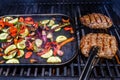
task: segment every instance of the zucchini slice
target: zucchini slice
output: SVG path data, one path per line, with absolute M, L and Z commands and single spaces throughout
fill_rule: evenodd
M 12 50 L 16 49 L 16 47 L 14 44 L 9 46 L 4 50 L 5 55 L 6 54 Z
M 38 47 L 40 47 L 42 45 L 43 41 L 40 39 L 36 39 L 35 41 L 35 45 Z
M 66 40 L 68 38 L 65 36 L 61 35 L 56 38 L 56 42 L 59 43 Z
M 6 56 L 3 56 L 4 59 L 10 59 L 14 57 L 16 55 L 17 51 L 18 50 L 13 50 L 13 51 L 6 53 L 10 55 Z
M 46 25 L 50 20 L 44 20 L 40 23 Z
M 28 29 L 26 28 L 24 33 L 20 34 L 22 38 L 25 38 L 29 33 Z
M 51 29 L 53 29 L 57 27 L 58 26 L 60 25 L 58 24 L 56 24 L 52 26 Z M 54 30 L 56 31 L 56 32 L 61 30 L 61 28 L 58 28 Z
M 48 58 L 52 56 L 53 54 L 53 50 L 51 48 L 48 52 L 40 56 L 43 58 Z
M 8 23 L 16 24 L 18 22 L 18 18 L 16 18 L 7 22 L 10 22 Z
M 26 47 L 25 42 L 27 40 L 22 40 L 21 42 L 17 43 L 17 48 L 20 49 L 24 49 Z
M 6 42 L 10 42 L 14 39 L 12 37 L 11 39 L 7 39 Z
M 5 62 L 8 63 L 20 63 L 18 59 L 14 58 L 11 59 Z
M 8 33 L 1 33 L 0 36 L 0 40 L 6 40 L 8 35 Z
M 51 56 L 53 57 L 49 57 L 47 60 L 47 63 L 60 63 L 61 61 L 61 59 L 60 58 L 56 56 Z
M 20 51 L 20 55 L 18 56 L 17 57 L 17 58 L 21 58 L 24 54 L 24 51 L 22 50 L 18 50 Z
M 7 22 L 13 19 L 14 18 L 8 16 L 4 18 L 3 21 L 6 22 Z
M 46 25 L 50 27 L 55 24 L 55 21 L 54 20 L 50 20 L 48 25 Z
M 6 33 L 8 32 L 9 28 L 6 28 L 2 29 L 3 32 Z
M 43 48 L 39 48 L 35 45 L 37 44 L 33 44 L 33 48 L 34 50 L 32 51 L 36 52 L 40 52 L 42 49 Z

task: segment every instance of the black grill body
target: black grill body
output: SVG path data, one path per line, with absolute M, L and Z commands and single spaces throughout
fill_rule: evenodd
M 4 0 L 0 2 L 0 14 L 1 16 L 11 14 L 43 14 L 52 13 L 50 14 L 56 13 L 60 13 L 65 14 L 73 18 L 77 31 L 78 43 L 80 43 L 80 40 L 82 37 L 84 35 L 91 32 L 103 32 L 111 34 L 116 36 L 118 43 L 119 49 L 117 53 L 118 58 L 120 61 L 120 27 L 119 6 L 120 1 L 118 0 L 74 0 Z M 42 79 L 51 80 L 78 80 L 81 73 L 87 60 L 79 51 L 78 54 L 78 56 L 71 62 L 65 65 L 59 66 L 0 66 L 0 80 L 15 80 L 19 79 L 24 80 L 24 79 L 31 80 L 37 79 L 38 80 L 44 80 Z M 92 80 L 119 80 L 120 78 L 120 64 L 118 64 L 118 62 L 115 57 L 112 60 L 102 59 L 100 61 L 95 67 L 92 72 L 89 79 Z M 114 23 L 112 28 L 108 29 L 110 30 L 106 32 L 105 30 L 95 30 L 97 31 L 87 29 L 82 26 L 79 20 L 79 16 L 80 18 L 81 16 L 93 12 L 97 12 L 102 13 L 108 16 L 112 19 Z

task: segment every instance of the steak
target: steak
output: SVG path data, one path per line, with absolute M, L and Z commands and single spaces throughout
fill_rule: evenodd
M 111 19 L 108 17 L 102 14 L 98 13 L 91 13 L 93 14 L 84 15 L 84 16 L 80 18 L 81 23 L 86 26 L 93 29 L 105 29 L 111 27 L 113 23 Z
M 90 49 L 94 46 L 98 46 L 99 48 L 98 54 L 96 54 L 100 57 L 110 59 L 115 55 L 118 49 L 117 46 L 117 42 L 115 37 L 111 35 L 103 33 L 89 33 L 91 34 L 87 34 L 86 36 L 83 36 L 80 42 L 80 46 L 82 54 L 86 57 L 90 56 L 89 55 Z

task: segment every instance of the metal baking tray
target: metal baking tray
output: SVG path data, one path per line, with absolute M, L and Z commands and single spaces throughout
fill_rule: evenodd
M 57 32 L 54 34 L 53 33 L 53 38 L 54 38 L 58 35 L 64 35 L 68 37 L 74 36 L 75 38 L 75 40 L 63 46 L 61 50 L 65 53 L 64 54 L 62 57 L 60 57 L 62 61 L 61 63 L 48 63 L 47 64 L 46 59 L 44 59 L 34 54 L 30 57 L 38 60 L 38 62 L 36 63 L 31 63 L 30 64 L 29 59 L 25 59 L 24 56 L 18 60 L 21 62 L 18 64 L 5 64 L 7 63 L 0 64 L 0 66 L 6 66 L 4 65 L 14 66 L 12 65 L 17 66 L 22 66 L 20 65 L 25 66 L 31 65 L 29 66 L 34 65 L 63 65 L 68 63 L 72 61 L 76 56 L 78 52 L 78 45 L 77 41 L 76 32 L 73 20 L 68 16 L 63 14 L 19 14 L 21 15 L 17 14 L 19 15 L 5 15 L 0 17 L 4 17 L 6 16 L 17 17 L 25 17 L 23 18 L 28 17 L 32 17 L 34 21 L 46 20 L 47 19 L 55 18 L 56 23 L 59 23 L 60 22 L 62 18 L 69 18 L 70 20 L 70 26 L 72 26 L 74 30 L 74 34 L 71 34 L 66 31 L 62 30 Z M 1 60 L 4 58 L 0 57 L 0 61 Z M 0 44 L 1 46 L 1 42 Z

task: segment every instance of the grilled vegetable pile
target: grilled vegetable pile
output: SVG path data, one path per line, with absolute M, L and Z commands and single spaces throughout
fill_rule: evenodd
M 68 43 L 74 40 L 74 37 L 72 36 L 69 37 L 64 34 L 62 36 L 61 34 L 56 36 L 54 36 L 55 34 L 60 32 L 61 30 L 69 32 L 71 34 L 75 33 L 74 32 L 73 29 L 70 24 L 69 19 L 65 20 L 64 18 L 58 23 L 55 18 L 40 20 L 41 21 L 36 21 L 31 17 L 12 17 L 6 16 L 8 17 L 2 17 L 0 20 L 0 45 L 1 43 L 0 52 L 0 56 L 1 58 L 0 63 L 21 63 L 20 60 L 22 58 L 26 59 L 24 60 L 29 60 L 29 63 L 37 63 L 38 61 L 37 59 L 40 58 L 45 59 L 47 63 L 58 63 L 62 62 L 62 61 L 61 57 L 65 54 L 64 53 L 61 48 Z M 31 56 L 36 55 L 38 58 L 36 59 Z

